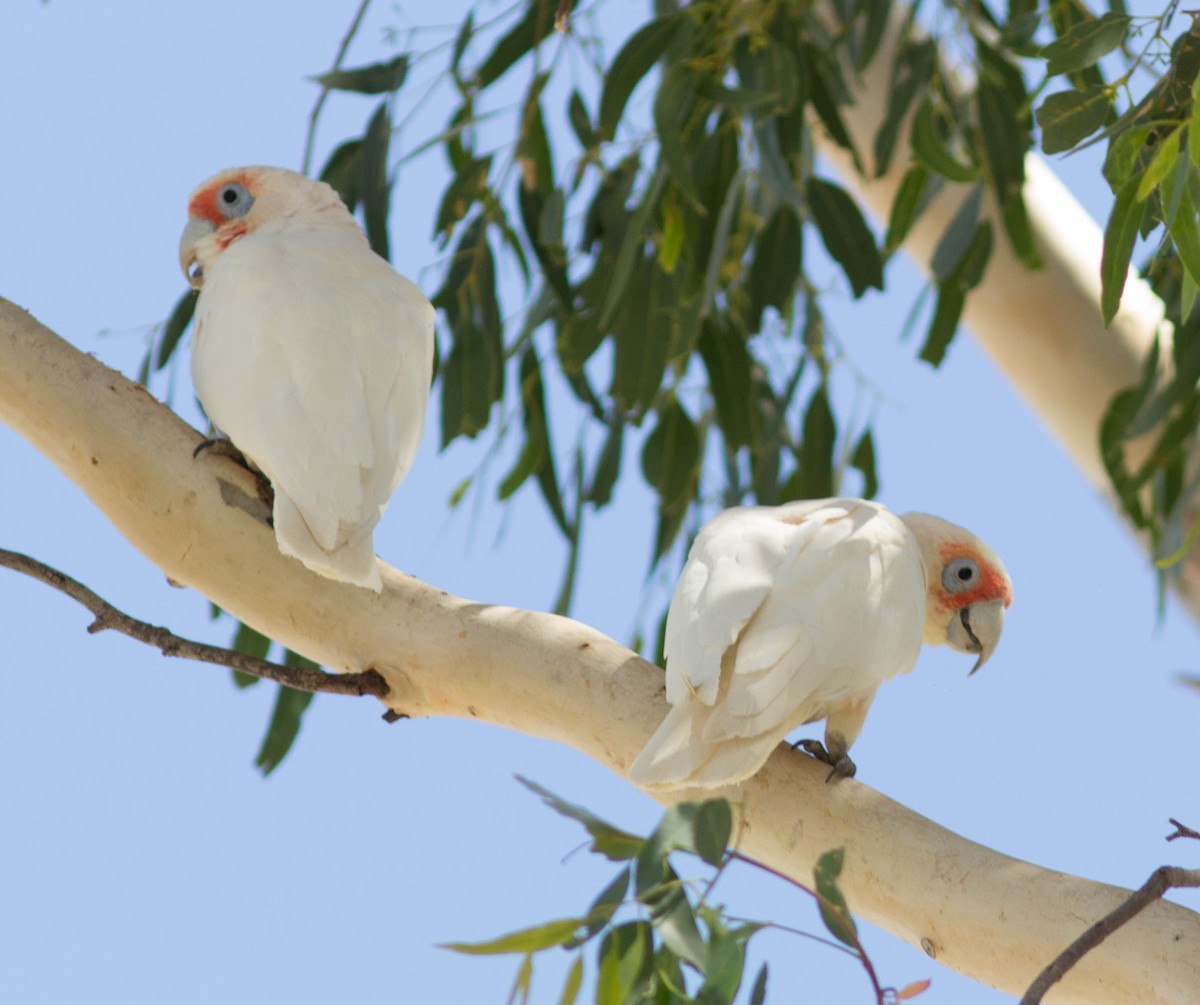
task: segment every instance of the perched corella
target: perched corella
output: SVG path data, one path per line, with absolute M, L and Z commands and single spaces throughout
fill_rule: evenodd
M 825 747 L 814 741 L 805 746 L 844 776 L 855 772 L 846 752 L 857 737 L 880 683 L 915 666 L 922 642 L 978 655 L 972 674 L 990 657 L 1000 638 L 1005 610 L 1011 601 L 1011 582 L 1000 559 L 968 531 L 935 517 L 914 512 L 899 518 L 879 503 L 855 499 L 828 499 L 724 511 L 701 530 L 691 549 L 668 612 L 665 639 L 667 699 L 673 707 L 630 769 L 629 778 L 646 789 L 713 787 L 736 783 L 754 774 L 788 733 L 804 723 L 826 719 Z
M 391 494 L 410 467 L 421 436 L 431 377 L 434 310 L 422 292 L 374 253 L 338 194 L 328 185 L 280 168 L 249 167 L 221 172 L 193 192 L 180 245 L 180 262 L 192 285 L 201 291 L 196 307 L 191 370 L 196 393 L 212 422 L 269 480 L 274 490 L 273 523 L 280 550 L 322 575 L 376 590 L 382 589 L 371 537 Z

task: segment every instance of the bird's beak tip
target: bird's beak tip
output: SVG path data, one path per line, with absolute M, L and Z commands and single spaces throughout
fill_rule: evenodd
M 179 250 L 179 258 L 181 269 L 193 288 L 199 289 L 202 283 L 203 273 L 202 267 L 198 263 L 197 243 L 216 229 L 211 221 L 196 217 L 189 217 L 180 239 Z

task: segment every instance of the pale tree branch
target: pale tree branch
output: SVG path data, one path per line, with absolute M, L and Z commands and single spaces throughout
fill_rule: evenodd
M 268 679 L 301 691 L 358 696 L 371 695 L 383 699 L 388 693 L 388 684 L 375 670 L 368 669 L 360 673 L 330 674 L 316 668 L 278 664 L 244 653 L 182 638 L 163 627 L 155 626 L 125 614 L 73 578 L 24 554 L 0 548 L 0 565 L 24 574 L 51 586 L 80 603 L 95 616 L 87 631 L 91 634 L 110 629 L 157 648 L 165 656 L 183 658 L 228 667 L 259 678 Z
M 565 617 L 465 601 L 383 566 L 381 595 L 317 576 L 278 551 L 273 532 L 255 509 L 238 501 L 257 497 L 254 476 L 225 457 L 191 454 L 201 436 L 139 386 L 66 343 L 18 308 L 0 298 L 0 417 L 82 489 L 128 541 L 176 583 L 192 587 L 259 632 L 329 668 L 347 673 L 375 668 L 390 686 L 385 703 L 396 712 L 478 719 L 570 745 L 622 776 L 666 712 L 661 671 L 609 637 Z M 1043 966 L 1045 946 L 1065 945 L 1078 934 L 1080 918 L 1102 917 L 1125 901 L 1130 891 L 1027 864 L 958 836 L 852 779 L 826 786 L 824 769 L 811 758 L 782 746 L 757 776 L 727 793 L 741 812 L 739 851 L 803 883 L 821 854 L 835 847 L 846 849 L 839 885 L 855 914 L 935 956 L 944 965 L 1015 996 L 1021 994 Z M 1189 1005 L 1200 1000 L 1200 915 L 1161 899 L 1068 972 L 1051 994 L 1056 1003 Z
M 1162 866 L 1154 871 L 1144 885 L 1133 893 L 1120 905 L 1087 929 L 1042 971 L 1030 986 L 1018 1005 L 1039 1005 L 1052 986 L 1058 982 L 1089 953 L 1150 905 L 1160 899 L 1170 888 L 1200 888 L 1200 870 L 1190 870 L 1173 866 Z

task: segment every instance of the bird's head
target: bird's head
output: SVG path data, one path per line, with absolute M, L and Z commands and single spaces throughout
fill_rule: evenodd
M 299 217 L 357 227 L 341 199 L 329 185 L 289 170 L 271 167 L 246 167 L 226 170 L 207 180 L 192 193 L 188 206 L 188 221 L 181 236 L 179 251 L 181 268 L 193 287 L 201 288 L 205 268 L 229 246 L 247 235 L 271 226 L 285 225 Z
M 1012 583 L 1001 560 L 985 543 L 963 528 L 927 514 L 910 513 L 901 517 L 919 543 L 926 574 L 927 595 L 924 640 L 927 644 L 945 645 L 957 651 L 979 655 L 972 674 L 989 659 L 999 642 L 1005 611 L 1012 601 Z

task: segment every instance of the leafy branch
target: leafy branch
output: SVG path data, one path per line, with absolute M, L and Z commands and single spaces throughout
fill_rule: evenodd
M 480 943 L 453 943 L 446 947 L 470 955 L 522 954 L 510 1001 L 527 1002 L 531 993 L 535 955 L 557 947 L 575 953 L 559 1002 L 574 1003 L 585 974 L 584 946 L 594 944 L 597 1002 L 731 1005 L 743 987 L 747 948 L 754 934 L 769 929 L 815 940 L 857 958 L 869 978 L 877 1005 L 913 999 L 930 985 L 925 979 L 899 990 L 881 986 L 837 882 L 844 858 L 841 848 L 824 854 L 815 865 L 813 890 L 729 848 L 733 819 L 733 809 L 725 799 L 677 804 L 666 811 L 656 829 L 646 838 L 634 836 L 523 778 L 522 782 L 557 812 L 582 824 L 591 836 L 590 850 L 612 861 L 626 863 L 581 916 L 550 921 Z M 715 884 L 732 862 L 760 868 L 805 892 L 817 902 L 822 920 L 836 942 L 782 925 L 734 918 L 709 899 Z M 696 882 L 683 879 L 670 860 L 677 853 L 693 856 L 713 871 L 698 896 L 692 892 Z M 750 1005 L 763 1005 L 770 969 L 763 963 L 752 982 L 747 1000 Z

